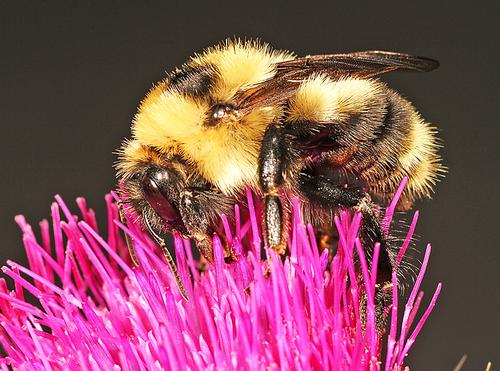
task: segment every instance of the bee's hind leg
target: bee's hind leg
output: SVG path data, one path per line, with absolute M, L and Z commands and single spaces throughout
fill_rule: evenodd
M 383 232 L 379 218 L 376 212 L 376 208 L 368 194 L 355 187 L 346 187 L 331 179 L 321 175 L 310 175 L 302 173 L 299 178 L 299 185 L 301 194 L 312 204 L 322 208 L 322 209 L 329 208 L 333 210 L 340 208 L 346 208 L 354 210 L 362 214 L 362 223 L 359 234 L 368 261 L 371 262 L 375 243 L 380 242 L 380 252 L 378 260 L 375 299 L 376 308 L 377 326 L 379 331 L 383 332 L 385 328 L 385 317 L 384 312 L 387 307 L 392 301 L 392 286 L 391 281 L 393 265 L 387 239 Z M 361 305 L 364 309 L 367 304 L 362 302 Z M 366 297 L 362 300 L 366 301 Z

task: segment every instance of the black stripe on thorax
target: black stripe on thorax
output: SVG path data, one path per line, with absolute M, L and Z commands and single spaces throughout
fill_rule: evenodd
M 208 96 L 212 88 L 215 84 L 217 75 L 216 70 L 211 66 L 194 66 L 186 65 L 175 71 L 169 76 L 169 88 L 175 89 L 181 93 L 196 98 L 200 98 Z

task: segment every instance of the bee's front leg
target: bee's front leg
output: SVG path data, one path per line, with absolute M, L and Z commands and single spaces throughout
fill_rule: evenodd
M 211 189 L 201 188 L 185 188 L 180 195 L 180 211 L 183 223 L 188 232 L 190 238 L 194 239 L 197 247 L 203 257 L 209 262 L 213 262 L 213 247 L 212 234 L 214 231 L 213 222 L 217 220 L 222 213 L 226 214 L 230 211 L 233 202 L 227 197 Z M 224 252 L 226 261 L 230 261 L 234 260 L 234 255 L 228 245 L 224 243 Z
M 263 139 L 259 159 L 259 166 L 258 171 L 260 188 L 264 195 L 264 209 L 263 213 L 264 225 L 264 233 L 266 240 L 266 245 L 276 250 L 279 254 L 283 254 L 286 250 L 287 214 L 283 212 L 284 207 L 281 198 L 286 174 L 290 161 L 290 144 L 287 136 L 286 129 L 278 124 L 275 124 L 268 127 Z

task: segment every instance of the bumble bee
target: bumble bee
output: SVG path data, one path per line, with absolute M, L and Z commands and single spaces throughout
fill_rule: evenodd
M 124 142 L 117 165 L 123 200 L 138 216 L 142 224 L 162 247 L 184 295 L 176 270 L 164 242 L 165 233 L 173 231 L 194 240 L 200 252 L 208 261 L 212 261 L 212 234 L 218 229 L 220 213 L 230 214 L 233 205 L 241 201 L 247 186 L 263 198 L 263 227 L 266 245 L 281 254 L 285 252 L 291 195 L 301 197 L 306 220 L 318 226 L 331 221 L 332 215 L 342 208 L 362 212 L 361 237 L 367 250 L 378 240 L 382 245 L 379 261 L 378 284 L 390 282 L 393 260 L 382 230 L 376 206 L 389 200 L 404 177 L 409 179 L 400 203 L 401 208 L 409 208 L 415 199 L 430 196 L 436 180 L 444 170 L 437 152 L 439 145 L 434 128 L 422 119 L 410 102 L 375 77 L 396 70 L 431 71 L 439 65 L 435 60 L 396 52 L 374 51 L 297 57 L 291 52 L 274 50 L 260 41 L 225 41 L 196 55 L 153 87 L 141 103 L 132 124 L 132 139 Z M 232 258 L 231 247 L 226 246 L 226 258 Z M 137 261 L 130 244 L 132 259 Z

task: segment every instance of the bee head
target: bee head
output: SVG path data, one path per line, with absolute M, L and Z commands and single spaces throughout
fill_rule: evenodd
M 163 233 L 174 230 L 182 234 L 186 234 L 186 229 L 183 223 L 180 211 L 180 198 L 181 192 L 185 187 L 192 172 L 188 165 L 174 156 L 168 156 L 141 145 L 136 142 L 126 142 L 121 150 L 120 157 L 117 167 L 122 197 L 133 209 L 143 221 L 147 219 L 149 224 L 156 230 Z

